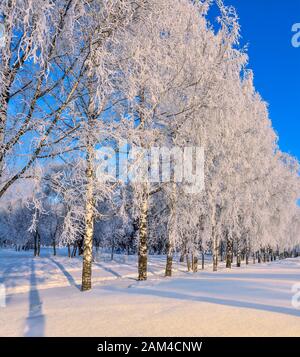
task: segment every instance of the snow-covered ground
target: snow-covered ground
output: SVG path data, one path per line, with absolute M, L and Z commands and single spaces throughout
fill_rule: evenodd
M 300 336 L 300 310 L 292 306 L 292 286 L 300 281 L 300 259 L 289 259 L 272 263 L 251 265 L 227 270 L 221 266 L 218 272 L 213 273 L 208 263 L 206 270 L 188 274 L 184 265 L 175 262 L 175 272 L 172 278 L 163 278 L 165 258 L 156 256 L 150 257 L 149 270 L 149 280 L 145 282 L 136 282 L 136 257 L 117 256 L 113 262 L 109 261 L 103 256 L 99 256 L 93 268 L 93 290 L 83 293 L 79 290 L 81 269 L 81 258 L 68 259 L 65 255 L 66 251 L 59 251 L 59 256 L 53 257 L 50 250 L 43 249 L 41 257 L 32 259 L 32 252 L 16 252 L 12 250 L 0 249 L 0 294 L 4 284 L 6 293 L 5 302 L 6 307 L 1 306 L 0 296 L 0 336 L 236 336 Z

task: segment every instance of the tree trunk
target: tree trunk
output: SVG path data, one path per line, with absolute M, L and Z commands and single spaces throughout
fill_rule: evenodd
M 172 245 L 169 239 L 167 246 L 167 259 L 166 263 L 165 276 L 167 277 L 171 277 L 172 275 L 172 270 L 173 256 L 173 252 Z
M 197 255 L 194 255 L 193 258 L 193 271 L 194 273 L 198 272 L 198 259 Z
M 171 277 L 172 275 L 172 270 L 173 256 L 171 255 L 167 255 L 167 260 L 165 274 L 166 277 Z
M 75 257 L 77 252 L 77 244 L 75 244 L 74 243 L 72 252 L 71 257 Z
M 138 280 L 141 281 L 147 280 L 147 271 L 148 249 L 148 229 L 147 225 L 148 217 L 148 195 L 147 188 L 144 188 L 142 206 L 141 204 L 141 209 L 139 225 L 139 238 L 138 261 Z
M 9 98 L 9 86 L 5 85 L 4 85 L 2 89 L 2 93 L 0 95 L 0 148 L 4 146 L 5 142 L 5 133 L 7 118 L 7 114 Z M 0 178 L 2 177 L 4 165 L 4 158 L 2 152 L 2 150 L 0 150 Z M 7 75 L 9 72 L 9 66 L 7 62 L 6 64 L 6 72 L 5 70 L 3 74 L 2 72 L 3 78 L 4 78 L 9 81 L 9 79 Z
M 227 240 L 226 253 L 226 268 L 231 268 L 232 264 L 233 247 L 233 245 L 232 241 L 228 236 L 226 242 Z
M 40 256 L 41 239 L 41 237 L 38 231 L 37 232 L 37 256 Z
M 189 254 L 186 254 L 186 259 L 188 272 L 189 271 L 191 270 L 191 264 Z
M 67 245 L 68 251 L 68 257 L 71 258 L 71 253 L 70 244 Z
M 240 243 L 240 239 L 238 238 L 236 239 L 237 247 L 237 267 L 240 267 L 241 265 L 241 258 Z
M 111 261 L 113 261 L 114 257 L 115 243 L 114 238 L 113 240 L 111 250 Z
M 38 250 L 37 245 L 38 247 L 37 240 L 37 232 L 35 232 L 34 237 L 34 255 L 36 258 Z
M 130 254 L 130 246 L 128 243 L 127 248 L 127 256 L 131 255 Z
M 213 271 L 217 271 L 218 261 L 218 246 L 217 237 L 215 231 L 215 227 L 213 227 Z
M 203 251 L 202 252 L 202 270 L 204 270 L 205 264 L 205 255 Z
M 258 257 L 257 255 L 258 259 L 258 263 L 261 263 L 261 255 L 259 251 L 258 253 Z
M 56 242 L 54 238 L 53 240 L 53 244 L 52 242 L 53 246 L 53 255 L 56 256 Z
M 183 263 L 184 262 L 184 258 L 186 254 L 186 243 L 185 243 L 182 248 L 180 257 L 179 262 Z
M 194 271 L 194 253 L 192 253 L 191 256 L 191 270 Z
M 78 251 L 78 255 L 81 256 L 84 254 L 84 237 L 80 237 L 82 238 L 78 239 L 77 243 Z
M 223 241 L 221 241 L 220 248 L 220 261 L 223 262 L 224 258 L 223 259 L 224 255 L 224 246 Z
M 83 258 L 82 281 L 82 291 L 90 290 L 92 286 L 91 281 L 92 276 L 93 244 L 94 222 L 94 209 L 93 186 L 93 180 L 94 176 L 93 167 L 93 148 L 89 143 L 87 149 L 87 168 L 86 173 L 87 183 L 86 196 L 85 219 L 85 225 L 84 248 Z

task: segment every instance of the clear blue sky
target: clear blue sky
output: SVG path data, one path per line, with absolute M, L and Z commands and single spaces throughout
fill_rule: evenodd
M 250 57 L 249 67 L 253 69 L 255 78 L 255 85 L 265 101 L 269 103 L 270 116 L 274 127 L 280 138 L 279 143 L 281 149 L 295 156 L 300 160 L 300 47 L 294 48 L 291 43 L 292 34 L 292 25 L 295 23 L 300 23 L 300 0 L 224 0 L 225 4 L 234 6 L 237 10 L 242 28 L 242 44 L 248 44 L 249 48 L 248 52 Z

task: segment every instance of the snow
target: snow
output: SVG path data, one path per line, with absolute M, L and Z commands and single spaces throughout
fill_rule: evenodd
M 58 256 L 52 257 L 51 250 L 43 248 L 41 257 L 33 258 L 31 252 L 17 252 L 6 249 L 0 249 L 0 284 L 5 284 L 6 296 L 6 307 L 0 307 L 0 336 L 300 336 L 300 310 L 292 306 L 292 286 L 300 281 L 300 258 L 294 258 L 270 263 L 245 266 L 229 270 L 224 268 L 222 264 L 218 272 L 212 272 L 211 265 L 206 263 L 206 269 L 197 273 L 187 273 L 185 265 L 175 262 L 175 272 L 172 278 L 163 278 L 165 256 L 151 256 L 149 263 L 149 279 L 145 282 L 136 282 L 136 257 L 116 255 L 114 261 L 109 261 L 106 255 L 97 256 L 93 268 L 93 290 L 82 294 L 80 290 L 81 258 L 67 258 L 65 250 L 58 250 Z

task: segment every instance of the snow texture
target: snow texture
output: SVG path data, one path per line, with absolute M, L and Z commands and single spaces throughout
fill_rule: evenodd
M 165 256 L 151 256 L 149 264 L 149 279 L 145 282 L 136 282 L 136 256 L 116 256 L 114 261 L 109 261 L 105 255 L 98 256 L 93 266 L 93 291 L 80 292 L 81 266 L 81 258 L 66 258 L 64 250 L 59 250 L 56 257 L 51 256 L 51 249 L 42 249 L 41 257 L 32 258 L 31 253 L 2 249 L 0 253 L 0 284 L 4 284 L 6 292 L 5 307 L 0 307 L 0 336 L 298 336 L 300 331 L 300 310 L 292 305 L 293 292 L 292 287 L 299 282 L 300 258 L 293 258 L 269 263 L 244 266 L 241 268 L 225 269 L 221 262 L 219 272 L 211 272 L 211 263 L 207 261 L 206 270 L 196 273 L 188 273 L 185 266 L 176 262 L 174 266 L 174 278 L 163 278 Z

